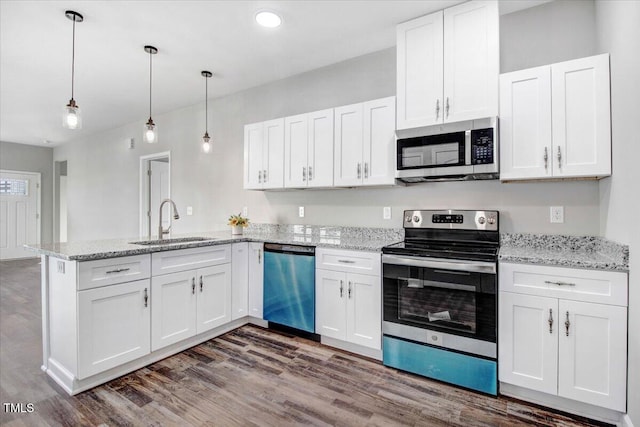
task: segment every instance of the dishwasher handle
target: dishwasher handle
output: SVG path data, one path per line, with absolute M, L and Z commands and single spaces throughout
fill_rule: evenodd
M 270 252 L 275 253 L 279 253 L 301 255 L 315 256 L 315 247 L 311 246 L 292 245 L 286 244 L 264 243 L 264 252 L 266 253 Z

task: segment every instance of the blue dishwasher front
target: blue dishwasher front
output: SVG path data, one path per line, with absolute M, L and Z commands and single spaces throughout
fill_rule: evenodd
M 266 243 L 264 247 L 264 308 L 263 317 L 267 321 L 312 333 L 315 333 L 315 247 L 273 244 Z

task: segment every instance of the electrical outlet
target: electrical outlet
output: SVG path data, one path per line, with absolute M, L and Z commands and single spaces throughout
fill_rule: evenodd
M 187 206 L 186 209 L 186 215 L 189 216 L 193 215 L 193 207 L 191 206 Z
M 242 216 L 244 217 L 248 217 L 248 207 L 246 206 L 245 205 L 242 209 Z
M 551 206 L 550 209 L 550 222 L 553 223 L 564 223 L 564 210 L 563 206 Z
M 132 149 L 134 148 L 134 138 L 128 138 L 125 140 L 127 148 Z
M 304 206 L 300 206 L 299 209 L 299 217 L 302 218 L 305 216 L 305 210 Z
M 383 219 L 387 220 L 391 219 L 391 207 L 383 207 Z

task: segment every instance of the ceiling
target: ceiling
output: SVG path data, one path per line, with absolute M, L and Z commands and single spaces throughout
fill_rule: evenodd
M 148 118 L 149 56 L 143 49 L 143 45 L 152 44 L 160 50 L 153 58 L 153 116 L 204 101 L 204 83 L 200 70 L 210 70 L 215 74 L 209 82 L 209 97 L 215 98 L 355 57 L 395 46 L 395 24 L 463 2 L 459 0 L 291 1 L 260 0 L 256 1 L 157 1 L 149 0 L 127 1 L 43 1 L 1 0 L 0 5 L 0 141 L 40 145 L 46 142 L 53 146 L 137 121 L 143 122 Z M 75 99 L 82 111 L 83 127 L 80 131 L 62 128 L 62 109 L 71 96 L 71 58 L 72 22 L 65 17 L 65 10 L 74 10 L 84 15 L 84 22 L 76 24 Z M 265 9 L 276 11 L 283 17 L 283 24 L 277 29 L 260 28 L 254 21 L 255 12 Z M 537 5 L 550 0 L 510 0 L 500 3 L 502 14 Z

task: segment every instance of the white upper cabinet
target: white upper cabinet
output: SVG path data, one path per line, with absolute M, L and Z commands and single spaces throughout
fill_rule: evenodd
M 284 154 L 285 175 L 284 182 L 285 187 L 290 188 L 319 187 L 330 187 L 333 183 L 333 128 L 334 122 L 333 109 L 329 109 L 310 113 L 287 117 L 284 119 L 285 127 Z
M 244 131 L 244 189 L 272 189 L 283 188 L 284 184 L 284 119 L 276 119 L 265 122 L 246 125 Z
M 500 75 L 500 114 L 501 180 L 552 178 L 602 177 L 611 175 L 610 97 L 609 82 L 609 54 L 590 57 Z
M 334 186 L 392 185 L 395 181 L 395 96 L 366 102 L 335 108 L 335 147 Z
M 397 129 L 408 129 L 436 124 L 496 116 L 498 112 L 499 39 L 499 19 L 497 1 L 472 1 L 401 24 L 397 26 L 397 92 L 398 100 Z

